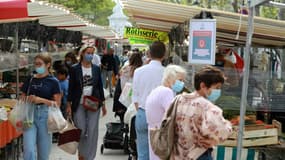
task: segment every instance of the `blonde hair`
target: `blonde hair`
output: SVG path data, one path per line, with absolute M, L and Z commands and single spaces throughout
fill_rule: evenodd
M 52 57 L 47 53 L 41 53 L 37 55 L 33 58 L 35 59 L 33 60 L 40 59 L 47 65 L 49 62 L 50 64 L 50 65 L 48 69 L 49 72 L 52 73 L 51 66 L 52 68 Z
M 185 69 L 184 68 L 177 65 L 168 65 L 165 69 L 163 74 L 162 83 L 163 85 L 168 84 L 172 81 L 175 81 L 176 80 L 178 75 L 180 74 L 184 76 L 186 76 L 187 73 Z
M 80 61 L 81 63 L 83 59 L 83 55 L 88 48 L 92 48 L 94 50 L 93 53 L 94 54 L 96 49 L 94 48 L 96 47 L 85 45 L 83 46 L 82 46 L 79 52 L 80 56 Z

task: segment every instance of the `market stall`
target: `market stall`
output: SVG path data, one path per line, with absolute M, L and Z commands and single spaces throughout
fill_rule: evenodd
M 188 79 L 188 87 L 192 88 L 192 74 L 203 65 L 195 65 L 187 63 L 188 57 L 189 35 L 189 21 L 193 18 L 201 18 L 216 19 L 217 26 L 216 31 L 216 57 L 214 65 L 223 70 L 227 79 L 222 92 L 223 96 L 215 103 L 224 109 L 224 115 L 227 119 L 232 120 L 233 125 L 238 128 L 245 120 L 245 130 L 238 129 L 241 132 L 235 132 L 222 146 L 235 147 L 227 151 L 230 153 L 236 153 L 232 157 L 240 154 L 240 150 L 235 148 L 242 142 L 244 149 L 258 149 L 258 146 L 267 146 L 268 149 L 271 146 L 278 145 L 282 134 L 281 126 L 284 125 L 284 111 L 283 107 L 285 103 L 282 98 L 284 94 L 284 77 L 283 73 L 284 67 L 283 55 L 285 32 L 284 33 L 285 22 L 257 17 L 251 18 L 250 16 L 209 9 L 200 8 L 191 6 L 186 6 L 156 1 L 146 0 L 137 1 L 132 0 L 123 1 L 124 7 L 128 12 L 131 19 L 135 22 L 138 27 L 143 28 L 165 31 L 169 31 L 171 48 L 173 51 L 174 63 L 182 65 L 190 72 Z M 278 122 L 272 124 L 273 119 L 277 119 Z M 247 22 L 253 22 L 254 19 L 254 26 Z M 157 12 L 160 8 L 164 8 L 164 10 Z M 246 117 L 242 113 L 246 111 Z M 205 13 L 205 17 L 200 16 Z M 247 35 L 252 32 L 252 36 Z M 238 136 L 243 134 L 243 137 Z

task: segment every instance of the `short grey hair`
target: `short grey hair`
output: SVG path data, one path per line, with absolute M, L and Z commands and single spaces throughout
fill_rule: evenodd
M 163 74 L 162 83 L 162 84 L 166 84 L 172 81 L 174 81 L 178 78 L 177 77 L 179 74 L 185 76 L 185 78 L 187 73 L 186 71 L 183 67 L 176 65 L 168 65 L 165 69 Z

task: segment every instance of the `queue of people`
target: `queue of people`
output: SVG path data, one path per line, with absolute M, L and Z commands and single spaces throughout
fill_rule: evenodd
M 165 69 L 161 64 L 165 54 L 165 47 L 163 43 L 159 42 L 154 42 L 150 48 L 149 54 L 151 59 L 149 63 L 140 68 L 136 69 L 133 80 L 133 97 L 132 101 L 135 105 L 137 109 L 136 120 L 136 124 L 135 122 L 137 138 L 138 160 L 153 160 L 160 159 L 152 150 L 150 143 L 151 138 L 149 134 L 149 129 L 159 127 L 165 113 L 173 102 L 175 96 L 180 96 L 177 108 L 174 131 L 175 135 L 173 141 L 174 145 L 169 159 L 174 160 L 187 159 L 194 160 L 213 160 L 212 151 L 214 146 L 226 140 L 232 132 L 232 127 L 230 122 L 224 119 L 221 109 L 213 103 L 221 96 L 221 88 L 225 80 L 222 71 L 212 66 L 207 66 L 203 68 L 194 75 L 194 85 L 195 91 L 191 93 L 185 93 L 178 95 L 185 88 L 184 83 L 186 76 L 186 72 L 182 67 L 174 65 L 168 65 Z
M 39 54 L 34 59 L 35 74 L 26 81 L 21 89 L 23 93 L 22 98 L 27 98 L 28 101 L 36 105 L 34 116 L 35 120 L 30 128 L 24 131 L 24 160 L 32 160 L 36 159 L 44 160 L 48 160 L 51 148 L 52 136 L 47 129 L 48 107 L 56 104 L 61 110 L 65 118 L 72 117 L 74 123 L 77 128 L 81 129 L 80 139 L 78 149 L 78 160 L 93 160 L 96 156 L 97 145 L 98 141 L 99 121 L 100 114 L 107 115 L 107 108 L 105 104 L 105 100 L 104 89 L 108 83 L 109 91 L 112 98 L 113 91 L 110 77 L 114 74 L 118 80 L 114 98 L 113 112 L 126 111 L 127 106 L 122 105 L 118 99 L 126 83 L 132 83 L 132 102 L 137 110 L 135 125 L 137 152 L 137 160 L 158 160 L 159 158 L 152 150 L 150 143 L 151 138 L 149 132 L 151 128 L 159 127 L 164 115 L 176 96 L 180 96 L 175 123 L 175 134 L 174 145 L 170 159 L 177 160 L 183 159 L 212 160 L 211 152 L 214 146 L 223 141 L 232 133 L 231 123 L 224 119 L 222 115 L 222 110 L 213 103 L 218 99 L 221 93 L 221 88 L 225 80 L 223 72 L 212 66 L 207 66 L 203 68 L 194 75 L 194 85 L 195 91 L 191 93 L 184 93 L 180 94 L 184 89 L 184 83 L 186 78 L 187 72 L 184 68 L 174 65 L 163 66 L 161 62 L 165 59 L 166 47 L 162 42 L 157 41 L 152 43 L 148 52 L 147 58 L 136 52 L 123 58 L 124 64 L 121 69 L 116 61 L 113 48 L 108 49 L 107 54 L 100 57 L 94 54 L 96 48 L 88 46 L 83 46 L 79 51 L 80 58 L 78 62 L 75 53 L 70 52 L 66 54 L 65 59 L 61 64 L 54 65 L 56 77 L 52 73 L 52 60 L 50 56 L 46 54 Z M 96 97 L 99 101 L 97 110 L 90 110 L 85 107 L 85 99 L 91 96 Z

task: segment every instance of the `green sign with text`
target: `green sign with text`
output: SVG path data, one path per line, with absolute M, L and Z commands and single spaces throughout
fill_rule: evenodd
M 131 45 L 132 44 L 150 44 L 154 41 L 161 41 L 165 43 L 168 43 L 169 41 L 168 37 L 168 33 L 166 32 L 157 31 L 153 30 L 143 29 L 130 27 L 126 27 L 124 31 L 124 38 L 128 38 Z

